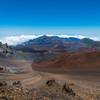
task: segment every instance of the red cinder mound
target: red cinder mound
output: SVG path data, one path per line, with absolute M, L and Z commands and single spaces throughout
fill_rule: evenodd
M 100 51 L 90 51 L 88 52 L 80 52 L 66 53 L 63 54 L 58 57 L 55 58 L 47 61 L 45 61 L 38 63 L 33 62 L 32 66 L 33 68 L 34 69 L 39 70 L 46 69 L 44 70 L 49 69 L 47 70 L 52 69 L 57 69 L 61 68 L 60 69 L 64 68 L 66 70 L 70 69 L 83 68 L 83 69 L 86 68 L 91 68 L 89 69 L 93 68 L 100 67 Z

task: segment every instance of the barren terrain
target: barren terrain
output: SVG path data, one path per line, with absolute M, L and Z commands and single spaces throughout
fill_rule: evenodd
M 61 68 L 57 67 L 52 69 L 52 67 L 45 70 L 44 71 L 40 69 L 39 71 L 37 70 L 33 70 L 32 67 L 32 62 L 23 60 L 6 60 L 0 59 L 1 60 L 0 64 L 3 66 L 7 66 L 11 68 L 14 67 L 15 67 L 20 70 L 21 67 L 22 71 L 23 72 L 18 73 L 10 72 L 1 72 L 0 75 L 0 81 L 5 81 L 9 84 L 11 84 L 16 81 L 20 81 L 24 89 L 25 88 L 31 89 L 33 88 L 38 90 L 40 88 L 41 91 L 41 88 L 45 89 L 44 86 L 45 82 L 52 79 L 55 80 L 62 85 L 62 84 L 67 83 L 73 89 L 76 94 L 82 98 L 82 100 L 100 100 L 100 77 L 99 79 L 100 73 L 100 68 L 99 67 L 95 67 L 95 69 L 87 68 L 87 67 L 83 69 L 79 68 L 77 70 L 77 68 L 69 70 L 65 70 L 64 68 L 66 67 Z M 54 100 L 52 99 L 43 99 L 44 100 Z M 39 100 L 43 100 L 41 99 L 39 99 Z M 61 99 L 64 100 L 66 99 Z M 29 100 L 31 100 L 30 98 Z M 33 100 L 35 100 L 34 98 Z

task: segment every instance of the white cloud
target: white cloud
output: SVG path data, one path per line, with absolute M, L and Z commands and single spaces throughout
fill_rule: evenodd
M 36 35 L 20 35 L 18 36 L 11 36 L 3 38 L 0 40 L 2 43 L 8 43 L 10 45 L 14 45 L 27 41 L 31 39 L 33 39 L 37 37 Z
M 72 37 L 81 39 L 85 38 L 89 38 L 96 41 L 100 41 L 100 38 L 98 37 L 92 37 L 81 35 L 56 35 L 56 36 L 64 38 L 67 38 Z M 54 36 L 52 35 L 46 34 L 48 35 L 46 36 Z
M 10 45 L 14 45 L 19 44 L 26 41 L 31 40 L 29 39 L 34 39 L 43 35 L 19 35 L 17 36 L 11 36 L 0 39 L 1 42 L 4 43 L 8 43 Z M 83 38 L 89 38 L 95 40 L 97 40 L 98 42 L 99 38 L 100 37 L 92 37 L 80 35 L 55 35 L 57 36 L 65 38 L 73 37 L 82 39 Z M 46 36 L 54 36 L 52 35 L 46 34 L 48 35 Z
M 80 35 L 73 35 L 75 36 L 69 35 L 62 35 L 62 37 L 67 37 L 65 38 L 73 37 L 81 39 L 85 38 L 89 38 L 93 40 L 98 41 L 100 40 L 99 37 L 92 37 Z

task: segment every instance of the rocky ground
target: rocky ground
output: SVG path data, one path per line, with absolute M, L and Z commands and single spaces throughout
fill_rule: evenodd
M 84 100 L 79 96 L 70 88 L 68 84 L 64 83 L 66 84 L 61 84 L 58 82 L 54 80 L 47 80 L 45 84 L 37 89 L 38 88 L 30 88 L 32 89 L 27 88 L 23 88 L 23 87 L 20 81 L 16 81 L 9 85 L 9 83 L 7 83 L 4 81 L 0 82 L 0 100 Z
M 96 71 L 91 71 L 89 70 L 88 72 L 84 70 L 75 71 L 72 70 L 68 72 L 61 74 L 63 73 L 55 73 L 41 72 L 33 70 L 32 70 L 30 62 L 15 60 L 17 61 L 12 60 L 11 62 L 7 60 L 7 64 L 10 66 L 12 65 L 19 69 L 20 69 L 20 66 L 26 72 L 22 73 L 8 73 L 4 72 L 0 73 L 0 100 L 100 100 L 100 85 L 99 72 L 100 70 L 96 69 Z M 4 60 L 0 60 L 1 61 L 0 64 L 4 66 L 7 65 L 2 61 Z M 59 69 L 55 69 L 55 71 L 57 70 Z M 14 63 L 11 63 L 12 62 Z
M 23 87 L 22 83 L 19 81 L 15 81 L 9 84 L 9 82 L 1 81 L 0 84 L 0 100 L 100 100 L 100 95 L 98 94 L 99 95 L 94 95 L 95 93 L 92 94 L 88 89 L 86 90 L 81 88 L 80 90 L 79 87 L 77 87 L 72 83 L 73 84 L 63 83 L 62 81 L 58 81 L 53 79 L 49 79 L 51 80 L 48 80 L 41 86 L 37 88 L 31 88 Z M 77 90 L 76 91 L 75 87 L 77 88 Z

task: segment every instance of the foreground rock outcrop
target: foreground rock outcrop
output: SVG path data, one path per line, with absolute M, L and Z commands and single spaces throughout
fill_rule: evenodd
M 45 86 L 42 86 L 36 89 L 32 89 L 24 88 L 23 87 L 20 81 L 13 82 L 12 85 L 8 85 L 8 83 L 4 82 L 5 81 L 0 82 L 0 100 L 67 100 L 65 99 L 70 100 L 83 100 L 78 96 L 77 96 L 73 90 L 66 84 L 60 85 L 60 83 L 59 83 L 54 80 L 49 80 L 43 85 Z
M 79 87 L 74 86 L 75 85 L 73 84 L 63 83 L 62 81 L 58 81 L 57 79 L 56 81 L 53 79 L 49 79 L 51 80 L 48 80 L 42 85 L 36 88 L 33 88 L 23 87 L 23 85 L 20 81 L 16 81 L 12 82 L 11 81 L 7 82 L 3 81 L 0 82 L 0 100 L 100 100 L 100 96 L 99 94 L 97 95 L 92 94 L 91 91 L 86 90 L 81 88 L 80 90 Z M 75 88 L 73 88 L 74 87 L 75 87 Z M 76 88 L 78 88 L 76 89 L 75 89 Z M 76 91 L 77 90 L 79 91 Z

